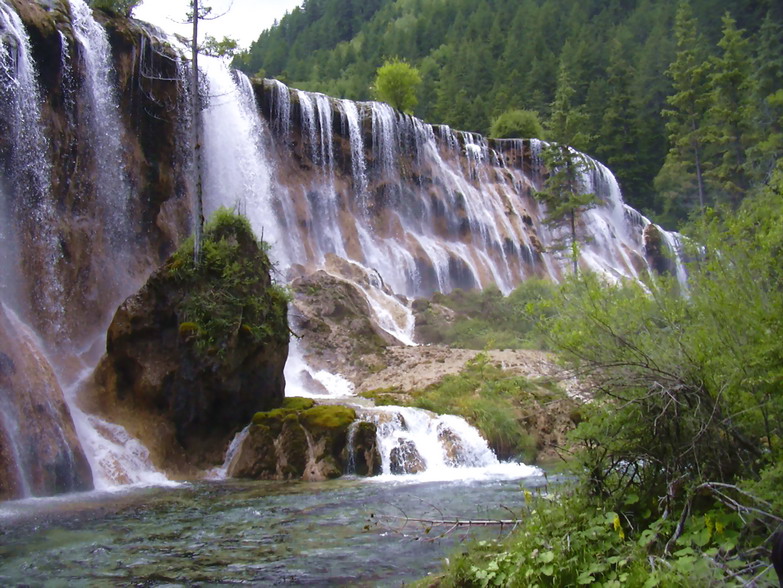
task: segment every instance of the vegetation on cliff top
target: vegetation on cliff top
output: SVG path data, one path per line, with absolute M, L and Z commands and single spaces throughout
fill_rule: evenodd
M 286 290 L 271 282 L 272 265 L 267 254 L 268 245 L 257 240 L 247 219 L 224 208 L 218 209 L 205 227 L 202 254 L 199 265 L 193 262 L 193 237 L 188 238 L 174 255 L 165 268 L 169 276 L 187 292 L 178 312 L 181 335 L 186 338 L 194 337 L 197 349 L 208 354 L 222 354 L 231 343 L 245 337 L 254 342 L 274 341 L 284 343 L 288 341 L 287 305 L 290 297 Z

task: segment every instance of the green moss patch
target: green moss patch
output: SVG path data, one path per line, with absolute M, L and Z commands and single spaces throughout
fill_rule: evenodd
M 347 428 L 356 418 L 356 413 L 354 409 L 348 407 L 336 405 L 319 405 L 304 411 L 301 416 L 302 423 L 309 429 L 338 429 Z

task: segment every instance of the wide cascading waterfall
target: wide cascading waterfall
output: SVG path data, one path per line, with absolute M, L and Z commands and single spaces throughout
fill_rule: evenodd
M 429 125 L 378 103 L 359 103 L 347 108 L 345 100 L 329 100 L 334 117 L 348 121 L 335 135 L 334 164 L 329 156 L 322 129 L 329 117 L 322 116 L 327 102 L 322 96 L 291 89 L 290 110 L 275 106 L 282 103 L 280 82 L 265 81 L 259 93 L 261 111 L 268 117 L 273 134 L 280 128 L 291 129 L 292 139 L 270 150 L 278 176 L 307 230 L 295 236 L 304 238 L 306 257 L 292 260 L 308 268 L 322 267 L 326 253 L 336 253 L 379 273 L 395 293 L 413 297 L 451 289 L 483 287 L 493 283 L 506 293 L 527 277 L 544 276 L 557 281 L 569 271 L 571 261 L 557 246 L 566 229 L 545 225 L 543 206 L 534 197 L 535 190 L 542 188 L 546 171 L 541 154 L 546 145 L 536 139 L 488 141 L 479 135 Z M 612 279 L 640 279 L 651 269 L 644 250 L 643 227 L 628 219 L 613 175 L 601 164 L 586 156 L 582 184 L 597 194 L 601 204 L 581 216 L 579 232 L 585 242 L 580 249 L 581 264 Z M 344 246 L 334 245 L 334 218 Z M 303 161 L 314 170 L 303 174 Z M 324 197 L 334 187 L 336 198 Z M 292 161 L 300 162 L 298 170 L 291 167 Z

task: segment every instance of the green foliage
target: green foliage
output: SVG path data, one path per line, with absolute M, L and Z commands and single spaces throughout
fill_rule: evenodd
M 659 520 L 640 532 L 622 510 L 614 511 L 586 499 L 578 491 L 566 490 L 555 498 L 535 496 L 525 490 L 525 510 L 520 528 L 508 539 L 500 541 L 481 541 L 454 559 L 442 580 L 440 586 L 605 586 L 674 587 L 700 585 L 743 586 L 742 563 L 735 555 L 743 523 L 738 515 L 721 509 L 711 510 L 690 519 L 683 533 L 669 554 L 664 553 L 657 539 L 672 530 L 673 522 Z M 771 573 L 767 572 L 766 579 L 771 580 Z
M 134 9 L 141 4 L 142 0 L 90 0 L 89 4 L 93 8 L 100 9 L 111 13 L 129 17 Z
M 455 414 L 463 417 L 478 429 L 501 458 L 520 457 L 527 461 L 533 461 L 536 456 L 536 438 L 525 431 L 524 420 L 540 411 L 542 403 L 554 401 L 565 401 L 565 394 L 558 389 L 544 382 L 534 382 L 520 376 L 512 376 L 491 362 L 487 353 L 480 353 L 468 361 L 459 375 L 448 375 L 440 382 L 414 394 L 413 405 L 442 414 Z
M 266 253 L 268 245 L 257 241 L 247 219 L 226 209 L 219 209 L 205 227 L 201 262 L 197 266 L 193 261 L 193 237 L 185 241 L 165 267 L 165 271 L 185 293 L 178 311 L 181 335 L 194 336 L 197 349 L 202 353 L 223 355 L 228 347 L 245 338 L 255 343 L 269 341 L 287 342 L 289 334 L 287 323 L 287 305 L 290 297 L 286 290 L 272 283 L 269 274 L 272 268 Z
M 203 43 L 200 48 L 200 52 L 207 55 L 221 57 L 231 57 L 237 53 L 238 49 L 238 43 L 235 39 L 225 36 L 220 40 L 207 34 Z
M 556 225 L 566 219 L 569 225 L 569 241 L 566 245 L 570 251 L 574 274 L 578 273 L 578 260 L 579 256 L 577 228 L 576 220 L 578 215 L 598 204 L 599 200 L 595 194 L 582 192 L 581 176 L 593 164 L 580 153 L 565 144 L 549 144 L 544 150 L 542 156 L 550 172 L 542 190 L 534 196 L 546 204 L 546 223 Z M 571 131 L 563 130 L 563 136 Z
M 396 58 L 387 61 L 378 69 L 373 86 L 373 94 L 376 99 L 387 103 L 399 111 L 410 113 L 418 102 L 417 91 L 422 81 L 419 71 L 406 62 Z
M 505 298 L 497 288 L 488 287 L 483 290 L 466 290 L 457 289 L 448 294 L 436 293 L 421 315 L 417 319 L 417 336 L 426 342 L 445 344 L 454 347 L 480 350 L 488 348 L 505 349 L 545 349 L 546 342 L 535 328 L 535 321 L 527 306 L 554 296 L 555 287 L 550 281 L 532 278 L 524 281 Z M 454 315 L 453 320 L 443 320 L 432 305 L 447 307 Z
M 510 138 L 539 138 L 543 136 L 544 132 L 537 112 L 534 111 L 517 109 L 504 112 L 493 120 L 489 133 L 490 137 L 499 139 Z
M 632 492 L 649 505 L 663 495 L 662 508 L 668 508 L 688 494 L 686 490 L 704 482 L 733 483 L 740 478 L 757 478 L 783 456 L 783 398 L 777 393 L 783 378 L 783 333 L 780 253 L 783 249 L 783 169 L 779 168 L 768 186 L 734 213 L 713 210 L 693 230 L 694 240 L 700 244 L 690 269 L 688 298 L 680 295 L 678 286 L 658 277 L 650 289 L 633 284 L 609 286 L 588 275 L 568 282 L 557 298 L 545 305 L 550 318 L 542 318 L 542 326 L 565 361 L 591 378 L 597 395 L 586 420 L 577 429 L 576 438 L 584 447 L 583 460 L 594 494 L 618 500 Z

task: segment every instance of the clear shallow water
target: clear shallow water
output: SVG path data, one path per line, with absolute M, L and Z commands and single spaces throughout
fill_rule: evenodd
M 440 570 L 444 559 L 467 538 L 500 534 L 499 528 L 461 530 L 433 542 L 424 539 L 438 533 L 437 526 L 427 536 L 420 525 L 390 517 L 483 519 L 512 517 L 509 511 L 522 512 L 522 487 L 535 488 L 547 483 L 542 475 L 514 481 L 428 482 L 375 483 L 365 480 L 344 479 L 321 483 L 228 481 L 191 484 L 176 488 L 146 488 L 111 494 L 89 494 L 58 499 L 16 501 L 0 504 L 0 584 L 113 586 L 132 585 L 314 585 L 397 586 Z

